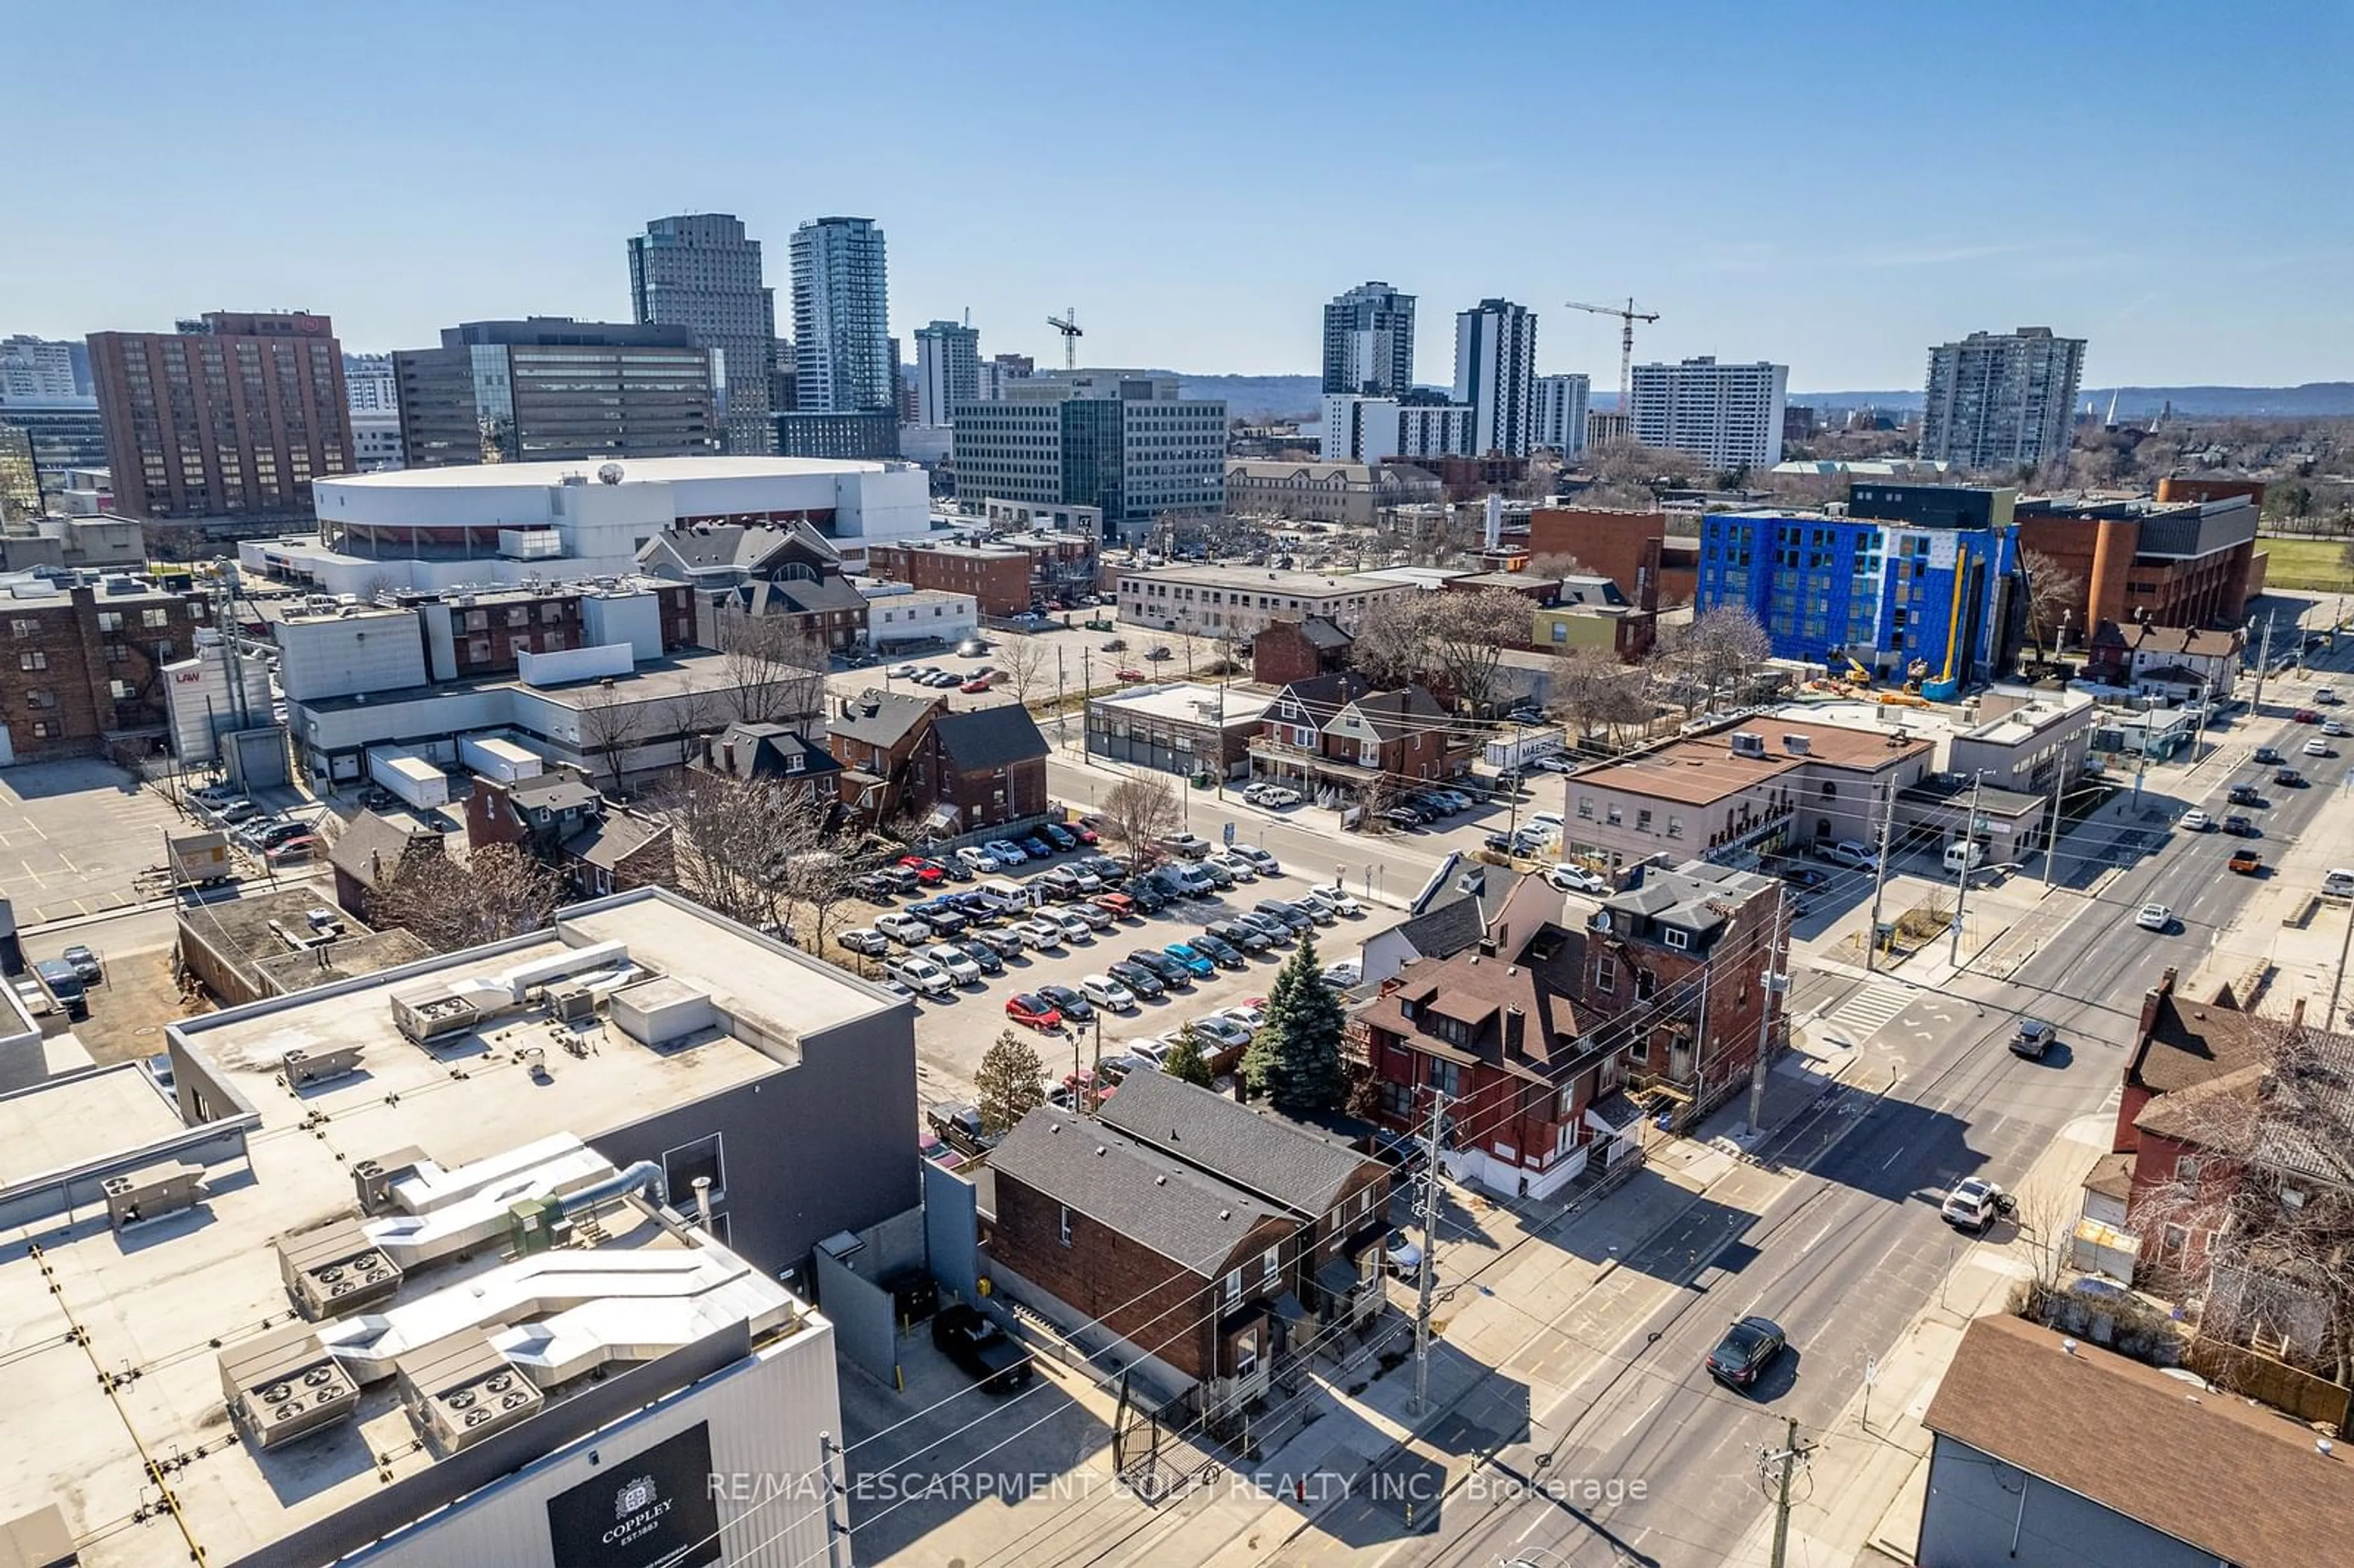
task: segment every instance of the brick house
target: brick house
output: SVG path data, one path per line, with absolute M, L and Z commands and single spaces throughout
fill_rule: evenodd
M 2097 628 L 2087 653 L 2086 671 L 2088 677 L 2142 690 L 2179 696 L 2196 695 L 2201 689 L 2228 692 L 2238 673 L 2246 640 L 2244 630 L 2213 630 L 2142 624 L 2123 628 L 2113 622 L 2104 622 Z
M 1614 581 L 1629 604 L 1647 612 L 1691 600 L 1697 591 L 1697 541 L 1669 541 L 1664 512 L 1582 507 L 1538 507 L 1531 513 L 1528 549 L 1532 560 L 1566 556 Z
M 670 825 L 611 802 L 577 769 L 557 768 L 510 784 L 487 777 L 478 778 L 466 803 L 466 831 L 470 850 L 493 842 L 517 846 L 563 876 L 575 898 L 599 897 L 650 885 L 675 886 L 674 838 Z
M 1301 1225 L 1298 1216 L 1106 1125 L 1055 1107 L 1028 1112 L 991 1154 L 994 1209 L 984 1211 L 983 1264 L 998 1291 L 1022 1300 L 1066 1331 L 1117 1335 L 1119 1357 L 1167 1398 L 1185 1398 L 1213 1421 L 1238 1413 L 1267 1394 L 1284 1319 L 1278 1308 L 1291 1296 Z
M 1382 1125 L 1401 1133 L 1426 1132 L 1433 1096 L 1442 1097 L 1447 1136 L 1441 1158 L 1453 1175 L 1504 1196 L 1547 1197 L 1586 1171 L 1597 1140 L 1606 1164 L 1626 1156 L 1633 1118 L 1619 1089 L 1625 1070 L 1614 1041 L 1582 1015 L 1576 1000 L 1585 980 L 1589 938 L 1546 918 L 1515 914 L 1510 902 L 1477 946 L 1447 959 L 1409 960 L 1357 1015 Z
M 1670 869 L 1646 868 L 1639 885 L 1605 897 L 1588 922 L 1578 1011 L 1589 1026 L 1621 1050 L 1628 1082 L 1637 1089 L 1658 1089 L 1674 1103 L 1679 1122 L 1686 1125 L 1747 1086 L 1757 1055 L 1759 1025 L 1767 1006 L 1766 978 L 1775 969 L 1778 884 L 1769 877 L 1700 861 L 1688 861 Z
M 1255 777 L 1305 790 L 1339 787 L 1362 800 L 1367 793 L 1443 779 L 1455 771 L 1447 715 L 1428 692 L 1416 685 L 1383 691 L 1355 673 L 1342 672 L 1290 683 L 1278 693 L 1264 718 L 1260 738 L 1251 744 Z
M 910 811 L 925 813 L 928 825 L 942 832 L 959 833 L 1044 813 L 1048 805 L 1046 773 L 1047 744 L 1026 709 L 1015 703 L 966 711 L 937 713 L 917 736 L 906 772 L 905 800 Z
M 1134 1139 L 1283 1209 L 1298 1224 L 1286 1258 L 1289 1291 L 1321 1323 L 1366 1324 L 1381 1308 L 1392 1171 L 1379 1160 L 1357 1152 L 1333 1135 L 1160 1073 L 1133 1074 L 1100 1108 L 1097 1119 Z
M 372 920 L 368 905 L 376 889 L 396 878 L 412 856 L 443 854 L 445 847 L 440 835 L 427 829 L 407 827 L 371 811 L 362 810 L 345 826 L 329 849 L 328 858 L 334 874 L 336 904 L 361 921 Z
M 203 599 L 142 588 L 127 592 L 104 592 L 84 586 L 56 592 L 48 582 L 33 581 L 23 594 L 5 600 L 6 652 L 0 654 L 0 725 L 5 725 L 6 747 L 17 762 L 95 755 L 109 749 L 140 755 L 163 746 L 167 717 L 164 665 L 192 655 L 196 630 L 207 624 Z
M 1254 681 L 1261 684 L 1279 687 L 1344 671 L 1353 639 L 1331 620 L 1319 615 L 1271 621 L 1254 637 L 1251 648 Z
M 896 694 L 870 688 L 854 698 L 843 699 L 827 723 L 827 746 L 841 768 L 838 795 L 845 808 L 869 825 L 891 821 L 899 815 L 908 768 L 917 745 L 935 716 L 947 711 L 946 697 Z
M 706 772 L 743 781 L 760 779 L 801 781 L 824 803 L 838 801 L 843 767 L 827 747 L 788 725 L 738 721 L 705 742 L 704 756 L 690 765 Z
M 731 616 L 781 619 L 790 630 L 836 651 L 848 648 L 867 635 L 867 600 L 843 577 L 842 557 L 837 548 L 810 524 L 795 521 L 744 524 L 693 524 L 670 527 L 652 537 L 637 553 L 641 571 L 690 587 L 694 595 L 696 641 L 709 648 L 722 645 L 721 625 Z

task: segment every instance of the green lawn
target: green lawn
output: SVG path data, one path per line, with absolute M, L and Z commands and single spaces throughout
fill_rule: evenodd
M 2347 541 L 2329 538 L 2286 538 L 2264 536 L 2257 540 L 2257 548 L 2268 556 L 2267 587 L 2310 589 L 2338 589 L 2347 588 L 2354 578 L 2343 560 Z

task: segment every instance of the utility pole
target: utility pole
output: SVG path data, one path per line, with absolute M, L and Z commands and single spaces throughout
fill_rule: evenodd
M 1763 979 L 1764 992 L 1755 1055 L 1754 1059 L 1749 1093 L 1748 1128 L 1753 1136 L 1761 1130 L 1764 1112 L 1775 996 L 1787 985 L 1787 977 L 1780 969 L 1787 901 L 1782 884 L 1776 882 L 1771 940 L 1767 951 L 1767 968 Z
M 1957 874 L 1957 895 L 1948 961 L 1957 968 L 1961 965 L 1961 945 L 1964 913 L 1973 861 L 1977 853 L 1977 827 L 1983 770 L 1973 778 L 1970 801 L 1963 841 L 1965 851 Z
M 2354 906 L 2349 906 L 2346 936 L 2341 938 L 2341 949 L 2333 980 L 2329 1001 L 2322 1022 L 2324 1033 L 2333 1033 L 2337 1030 L 2338 1009 L 2350 951 L 2354 951 Z
M 2047 828 L 2046 860 L 2043 878 L 2048 887 L 2053 884 L 2057 841 L 2060 836 L 2064 789 L 2069 775 L 2064 750 L 2060 758 L 2061 764 L 2055 774 L 2050 819 Z
M 1438 1179 L 1437 1155 L 1446 1097 L 1433 1090 L 1431 1094 L 1430 1118 L 1419 1201 L 1421 1230 L 1421 1251 L 1418 1270 L 1418 1301 L 1416 1324 L 1415 1383 L 1411 1411 L 1417 1417 L 1426 1410 L 1429 1329 L 1433 1303 L 1435 1233 L 1437 1221 Z
M 2264 683 L 2269 673 L 2269 643 L 2273 624 L 2273 617 L 2268 612 L 2261 636 L 2256 683 L 2252 697 L 2251 705 L 2252 718 L 2261 707 Z
M 1066 702 L 1066 650 L 1058 643 L 1056 647 L 1057 682 L 1057 744 L 1067 744 L 1067 713 Z
M 1797 1434 L 1797 1423 L 1794 1417 L 1787 1419 L 1786 1446 L 1781 1451 L 1763 1456 L 1766 1464 L 1776 1467 L 1778 1472 L 1776 1484 L 1776 1516 L 1770 1568 L 1787 1568 L 1787 1551 L 1791 1503 L 1791 1484 L 1795 1467 L 1810 1455 L 1812 1445 L 1801 1445 Z
M 1098 1010 L 1093 1014 L 1093 1058 L 1087 1080 L 1086 1097 L 1087 1113 L 1091 1118 L 1099 1112 L 1100 1092 L 1100 1070 L 1102 1059 L 1102 1012 Z
M 1893 812 L 1896 790 L 1893 779 L 1883 789 L 1883 813 L 1877 851 L 1870 927 L 1866 935 L 1865 952 L 1867 972 L 1876 972 L 1876 959 L 1879 948 L 1882 907 L 1893 832 Z
M 1088 700 L 1092 692 L 1091 662 L 1091 650 L 1083 649 L 1082 695 L 1083 704 Z M 1083 724 L 1083 738 L 1082 752 L 1083 766 L 1092 766 L 1092 750 L 1087 745 Z

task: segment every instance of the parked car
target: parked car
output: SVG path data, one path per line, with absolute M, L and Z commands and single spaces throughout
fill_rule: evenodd
M 1205 931 L 1189 939 L 1187 946 L 1224 969 L 1243 969 L 1248 966 L 1247 955 L 1240 948 L 1227 942 L 1213 932 Z
M 1205 979 L 1214 977 L 1219 965 L 1216 959 L 1195 945 L 1183 942 L 1167 944 L 1162 950 L 1167 957 L 1185 969 L 1189 974 L 1197 979 Z
M 1203 863 L 1205 867 L 1224 873 L 1235 882 L 1255 882 L 1258 875 L 1258 868 L 1252 861 L 1231 851 L 1214 853 Z
M 947 1144 L 969 1155 L 983 1154 L 1000 1140 L 998 1137 L 987 1134 L 978 1107 L 970 1103 L 947 1103 L 929 1107 L 925 1118 L 929 1128 Z
M 1380 820 L 1392 828 L 1400 831 L 1415 831 L 1424 824 L 1423 815 L 1407 807 L 1398 806 L 1389 808 L 1380 813 Z
M 1025 944 L 1021 935 L 1010 928 L 981 928 L 973 933 L 972 941 L 991 950 L 1002 959 L 1011 959 L 1020 956 Z
M 1733 1388 L 1749 1390 L 1787 1348 L 1787 1335 L 1777 1323 L 1761 1316 L 1748 1316 L 1734 1322 L 1706 1358 L 1706 1370 L 1713 1379 Z
M 989 841 L 981 847 L 1003 869 L 1023 863 L 1028 858 L 1020 846 L 1008 840 Z
M 1244 792 L 1245 800 L 1269 810 L 1282 810 L 1298 805 L 1302 798 L 1298 791 L 1286 787 L 1266 784 L 1257 784 L 1247 788 Z
M 1126 1012 L 1137 1007 L 1137 996 L 1132 991 L 1107 974 L 1097 973 L 1083 976 L 1078 984 L 1079 991 L 1091 1002 L 1100 1009 L 1116 1012 Z
M 874 927 L 894 942 L 908 947 L 927 944 L 936 939 L 934 928 L 927 922 L 907 912 L 896 911 L 877 917 Z
M 1235 1020 L 1214 1012 L 1193 1021 L 1191 1026 L 1206 1051 L 1238 1052 L 1247 1047 L 1251 1042 L 1253 1032 Z
M 2021 1017 L 2008 1045 L 2011 1053 L 2025 1058 L 2039 1060 L 2043 1058 L 2056 1040 L 2056 1027 L 2049 1022 L 2031 1017 Z
M 937 900 L 927 904 L 911 906 L 906 913 L 922 922 L 940 937 L 954 937 L 961 935 L 970 924 L 970 916 L 951 905 Z
M 1038 918 L 1054 926 L 1067 943 L 1080 943 L 1092 941 L 1093 928 L 1088 922 L 1074 912 L 1066 910 L 1043 910 Z
M 1558 863 L 1544 874 L 1543 880 L 1550 885 L 1561 890 L 1597 895 L 1609 894 L 1613 886 L 1608 881 L 1573 863 Z
M 1091 933 L 1109 929 L 1118 924 L 1118 917 L 1091 900 L 1073 904 L 1065 913 L 1076 917 L 1085 924 Z
M 1421 1247 L 1402 1231 L 1391 1230 L 1384 1243 L 1384 1267 L 1389 1274 L 1401 1277 L 1418 1275 L 1422 1266 L 1423 1255 Z
M 1233 916 L 1233 923 L 1258 932 L 1267 938 L 1270 947 L 1288 944 L 1295 939 L 1297 933 L 1289 924 L 1277 916 L 1253 910 L 1239 913 Z
M 939 943 L 923 949 L 920 955 L 947 973 L 952 981 L 959 985 L 980 985 L 983 977 L 980 967 L 960 946 L 950 943 Z
M 892 893 L 902 895 L 917 892 L 921 885 L 917 874 L 908 867 L 894 864 L 878 869 L 875 874 L 883 881 Z
M 1314 912 L 1302 903 L 1272 898 L 1261 900 L 1254 906 L 1254 913 L 1270 917 L 1282 923 L 1295 935 L 1310 932 L 1319 922 Z M 1324 923 L 1331 923 L 1329 915 Z
M 1009 998 L 1004 1005 L 1005 1013 L 1013 1022 L 1041 1032 L 1052 1032 L 1059 1029 L 1063 1022 L 1062 1012 L 1047 999 L 1034 992 L 1023 992 Z
M 95 952 L 85 945 L 74 945 L 65 948 L 59 956 L 59 961 L 67 965 L 84 987 L 99 985 L 103 977 L 102 967 Z
M 1042 860 L 1051 858 L 1054 853 L 1053 847 L 1044 839 L 1034 834 L 1016 841 L 1025 855 L 1030 858 Z
M 1028 1384 L 1034 1374 L 1030 1352 L 970 1303 L 955 1302 L 939 1309 L 931 1319 L 934 1346 L 989 1393 L 1012 1394 Z
M 1351 990 L 1363 982 L 1362 967 L 1357 959 L 1342 959 L 1327 966 L 1321 972 L 1321 978 L 1326 985 L 1337 990 Z
M 952 996 L 957 985 L 949 973 L 922 956 L 911 953 L 888 961 L 885 966 L 885 974 L 921 995 L 938 998 Z
M 1844 840 L 1818 845 L 1815 851 L 1818 857 L 1850 869 L 1869 871 L 1877 870 L 1877 859 L 1867 847 L 1856 841 Z
M 1083 847 L 1093 847 L 1099 843 L 1099 836 L 1096 830 L 1083 821 L 1066 823 L 1065 828 Z
M 1120 894 L 1132 901 L 1138 909 L 1147 916 L 1156 914 L 1168 906 L 1172 896 L 1161 883 L 1148 878 L 1135 878 L 1122 885 Z
M 1041 826 L 1038 832 L 1057 852 L 1069 852 L 1078 847 L 1078 840 L 1065 828 L 1058 824 L 1048 823 Z
M 1064 931 L 1060 926 L 1049 920 L 1043 914 L 1014 923 L 1011 927 L 1012 931 L 1032 947 L 1046 949 L 1057 949 L 1063 946 Z
M 835 942 L 847 951 L 871 956 L 886 955 L 891 949 L 890 940 L 880 930 L 871 927 L 855 927 L 836 933 Z M 931 934 L 926 927 L 925 936 Z
M 968 845 L 959 848 L 955 853 L 955 857 L 973 871 L 984 874 L 991 874 L 1004 868 L 983 846 Z
M 1997 1217 L 2009 1215 L 2015 1209 L 2015 1201 L 1995 1183 L 1972 1176 L 1954 1185 L 1941 1206 L 1941 1217 L 1956 1228 L 1982 1234 Z
M 1005 967 L 1002 957 L 991 947 L 974 937 L 957 943 L 956 948 L 986 976 L 993 977 L 1004 973 Z
M 1365 913 L 1364 906 L 1337 885 L 1312 888 L 1301 895 L 1299 902 L 1312 909 L 1320 906 L 1330 909 L 1335 916 L 1354 918 L 1363 917 Z
M 1125 893 L 1109 892 L 1099 895 L 1088 902 L 1095 907 L 1102 911 L 1115 922 L 1138 917 L 1139 912 L 1136 901 Z
M 1235 920 L 1217 921 L 1205 927 L 1205 935 L 1250 953 L 1264 952 L 1273 946 L 1273 939 L 1262 930 Z
M 1036 988 L 1036 994 L 1052 1003 L 1062 1014 L 1066 1021 L 1076 1023 L 1087 1023 L 1095 1018 L 1094 1005 L 1074 987 L 1058 984 L 1047 984 Z
M 1248 998 L 1245 1002 L 1219 1010 L 1220 1015 L 1232 1020 L 1254 1033 L 1266 1023 L 1266 998 Z
M 1108 964 L 1106 972 L 1110 978 L 1128 989 L 1136 997 L 1144 1000 L 1155 1000 L 1165 994 L 1167 988 L 1155 971 L 1132 960 L 1121 959 Z
M 1157 841 L 1156 846 L 1164 853 L 1179 859 L 1198 861 L 1207 855 L 1213 847 L 1209 841 L 1189 832 L 1164 835 Z
M 940 864 L 919 856 L 907 855 L 900 857 L 896 863 L 901 867 L 913 873 L 922 886 L 936 886 L 945 879 L 946 872 Z
M 1276 856 L 1263 848 L 1246 844 L 1235 844 L 1227 851 L 1229 855 L 1246 861 L 1257 874 L 1266 877 L 1274 877 L 1281 874 L 1281 867 Z
M 1163 989 L 1190 986 L 1193 978 L 1192 969 L 1169 954 L 1149 947 L 1130 951 L 1125 961 L 1149 970 L 1161 984 Z
M 1213 889 L 1219 891 L 1230 890 L 1235 885 L 1237 878 L 1225 864 L 1214 858 L 1204 860 L 1189 869 L 1193 876 L 1206 880 Z

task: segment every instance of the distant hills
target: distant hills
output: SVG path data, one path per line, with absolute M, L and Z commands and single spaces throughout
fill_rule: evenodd
M 2297 418 L 2354 416 L 2354 382 L 2334 381 L 2280 387 L 2211 386 L 2088 387 L 2080 396 L 2105 412 L 2114 393 L 2120 418 L 2146 418 L 2170 404 L 2175 414 L 2185 417 Z M 1151 374 L 1178 376 L 1186 397 L 1225 398 L 1231 416 L 1253 419 L 1281 416 L 1314 417 L 1320 409 L 1320 379 L 1314 376 L 1230 376 L 1158 371 Z M 1918 389 L 1794 391 L 1789 401 L 1800 406 L 1918 409 L 1924 396 Z M 1596 390 L 1595 405 L 1606 408 L 1615 404 L 1616 393 Z

